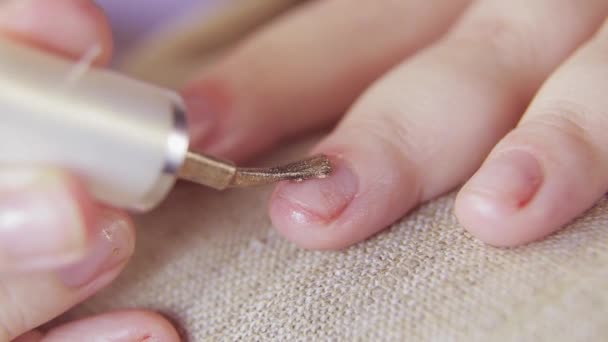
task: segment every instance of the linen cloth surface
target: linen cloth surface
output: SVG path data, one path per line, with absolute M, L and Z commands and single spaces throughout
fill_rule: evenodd
M 424 204 L 384 231 L 364 242 L 342 251 L 328 252 L 302 250 L 282 238 L 272 227 L 266 213 L 270 187 L 229 191 L 222 193 L 187 184 L 179 184 L 165 203 L 155 211 L 136 218 L 139 227 L 136 254 L 127 269 L 113 285 L 69 312 L 63 318 L 81 317 L 108 310 L 139 307 L 158 310 L 173 318 L 182 330 L 185 341 L 455 341 L 603 341 L 608 334 L 608 198 L 604 199 L 565 229 L 545 240 L 515 249 L 499 249 L 483 245 L 465 231 L 453 215 L 453 193 Z M 285 147 L 257 164 L 264 165 L 295 159 L 305 154 L 314 138 Z M 199 47 L 206 41 L 219 39 L 217 35 L 210 37 L 204 23 L 177 34 L 178 38 L 199 39 Z M 132 73 L 168 85 L 175 85 L 176 78 L 140 71 L 153 69 L 154 63 L 147 59 L 147 66 Z M 166 56 L 185 56 L 183 51 Z

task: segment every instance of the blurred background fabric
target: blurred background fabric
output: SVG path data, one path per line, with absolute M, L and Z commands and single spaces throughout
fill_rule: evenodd
M 97 0 L 98 4 L 107 11 L 115 34 L 117 52 L 112 66 L 138 78 L 173 88 L 178 88 L 191 79 L 195 72 L 222 54 L 247 34 L 259 28 L 276 16 L 307 0 L 133 0 L 126 1 L 107 0 Z
M 491 248 L 477 241 L 460 226 L 453 214 L 454 192 L 421 206 L 378 235 L 343 251 L 323 252 L 302 250 L 282 238 L 273 228 L 267 216 L 268 187 L 219 193 L 189 184 L 180 184 L 162 206 L 151 213 L 137 217 L 138 235 L 136 254 L 126 270 L 113 285 L 63 316 L 60 321 L 115 309 L 142 307 L 160 311 L 173 319 L 180 328 L 186 341 L 580 341 L 605 341 L 608 334 L 608 199 L 604 199 L 565 229 L 543 241 L 512 249 Z M 207 9 L 167 31 L 132 55 L 123 70 L 168 86 L 178 86 L 181 77 L 195 71 L 220 46 L 224 48 L 253 27 L 269 20 L 297 2 L 286 0 L 240 0 L 215 12 L 211 18 Z M 320 136 L 316 136 L 281 148 L 259 161 L 260 166 L 300 158 Z M 145 57 L 156 54 L 164 56 L 158 60 Z M 176 74 L 165 73 L 167 68 Z
M 134 44 L 178 21 L 187 13 L 193 10 L 202 11 L 214 4 L 214 0 L 98 0 L 94 0 L 97 4 L 105 10 L 110 21 L 114 33 L 117 55 L 117 59 L 121 58 L 123 53 L 127 50 Z M 215 0 L 216 3 L 223 0 Z

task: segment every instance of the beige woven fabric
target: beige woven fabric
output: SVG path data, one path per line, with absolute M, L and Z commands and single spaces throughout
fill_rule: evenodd
M 287 242 L 274 231 L 266 215 L 268 188 L 218 193 L 182 184 L 159 210 L 139 219 L 140 229 L 136 255 L 127 270 L 113 286 L 75 310 L 74 314 L 85 315 L 116 308 L 142 307 L 155 309 L 170 315 L 180 324 L 191 341 L 282 341 L 351 340 L 374 341 L 603 341 L 608 335 L 608 200 L 605 200 L 566 230 L 542 242 L 512 250 L 494 249 L 477 242 L 459 226 L 452 213 L 453 196 L 449 195 L 422 207 L 376 237 L 344 251 L 334 252 L 304 251 Z M 300 150 L 283 155 L 287 157 L 299 154 Z
M 565 230 L 541 242 L 513 250 L 494 249 L 477 242 L 460 227 L 452 213 L 453 194 L 422 206 L 382 233 L 363 243 L 340 252 L 321 252 L 301 250 L 283 239 L 273 230 L 267 217 L 266 205 L 270 187 L 221 193 L 183 184 L 179 186 L 160 209 L 137 219 L 140 227 L 136 254 L 125 273 L 109 288 L 73 310 L 65 318 L 82 316 L 114 309 L 140 307 L 158 310 L 174 318 L 183 329 L 185 340 L 198 341 L 318 341 L 603 341 L 608 337 L 608 198 L 604 200 Z M 281 151 L 268 162 L 295 158 L 303 154 L 307 145 L 303 143 Z

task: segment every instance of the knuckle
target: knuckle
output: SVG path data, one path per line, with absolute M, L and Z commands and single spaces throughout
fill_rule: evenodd
M 450 41 L 455 44 L 463 48 L 472 48 L 481 50 L 485 54 L 490 54 L 499 66 L 510 70 L 516 68 L 525 68 L 529 70 L 537 65 L 538 53 L 532 39 L 534 35 L 529 33 L 535 29 L 526 23 L 520 23 L 501 15 L 487 16 L 489 17 L 471 19 L 467 24 L 454 31 Z
M 378 110 L 376 115 L 360 115 L 347 123 L 349 131 L 356 136 L 366 137 L 360 141 L 370 142 L 377 146 L 376 150 L 389 157 L 383 159 L 393 164 L 387 165 L 386 170 L 394 170 L 394 177 L 407 177 L 408 183 L 415 188 L 410 189 L 413 200 L 418 201 L 424 194 L 422 166 L 431 153 L 431 148 L 421 135 L 414 132 L 424 130 L 418 128 L 415 122 L 407 119 L 405 115 L 399 115 L 400 111 Z M 394 182 L 391 177 L 387 177 L 387 181 Z
M 382 115 L 360 117 L 353 121 L 351 127 L 365 135 L 371 136 L 374 140 L 383 145 L 387 151 L 401 155 L 411 155 L 414 153 L 412 131 L 415 126 L 413 122 L 410 126 L 405 118 L 396 118 L 397 115 L 387 114 Z
M 553 103 L 544 105 L 536 110 L 536 113 L 531 120 L 532 123 L 542 124 L 543 126 L 554 129 L 559 132 L 564 133 L 577 139 L 585 142 L 589 140 L 588 134 L 591 123 L 590 117 L 591 115 L 589 109 L 583 105 L 567 101 L 558 101 Z
M 603 155 L 601 145 L 598 140 L 598 131 L 601 137 L 602 131 L 601 126 L 606 127 L 606 121 L 602 126 L 601 119 L 598 123 L 598 116 L 587 107 L 581 104 L 567 101 L 560 101 L 544 106 L 536 111 L 526 125 L 536 131 L 540 130 L 548 133 L 540 136 L 552 136 L 561 141 L 566 141 L 568 146 L 579 155 L 596 162 L 606 159 Z M 548 141 L 550 144 L 553 139 L 549 138 Z

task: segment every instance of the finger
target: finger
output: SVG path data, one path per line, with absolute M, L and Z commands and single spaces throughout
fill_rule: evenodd
M 88 51 L 94 48 L 99 51 L 95 62 L 99 64 L 107 63 L 111 55 L 112 49 L 112 40 L 109 25 L 103 13 L 92 1 L 86 0 L 6 0 L 0 2 L 0 32 L 4 34 L 33 44 L 60 54 L 74 58 L 78 58 Z
M 608 22 L 602 31 L 571 58 L 547 81 L 516 129 L 497 146 L 479 171 L 461 191 L 457 204 L 457 212 L 460 219 L 469 230 L 486 242 L 494 245 L 509 246 L 527 243 L 541 238 L 559 229 L 589 208 L 607 192 L 608 186 L 608 100 L 605 93 L 608 88 L 608 60 L 605 55 L 608 50 Z
M 411 54 L 443 33 L 470 0 L 443 1 L 439 0 L 424 1 L 412 0 L 399 1 L 387 0 L 376 2 L 354 2 L 347 0 L 309 2 L 245 41 L 227 56 L 205 70 L 203 74 L 183 91 L 189 106 L 193 147 L 234 159 L 248 157 L 271 146 L 282 138 L 312 128 L 320 127 L 335 121 L 371 82 L 407 55 Z
M 121 311 L 100 315 L 70 323 L 52 330 L 43 338 L 35 341 L 50 342 L 79 341 L 116 341 L 133 342 L 148 341 L 179 342 L 180 338 L 176 330 L 165 318 L 154 312 L 138 311 Z
M 127 216 L 111 211 L 104 211 L 100 216 L 97 221 L 99 231 L 85 258 L 77 263 L 64 268 L 59 271 L 0 277 L 0 341 L 8 341 L 45 323 L 49 320 L 59 315 L 104 287 L 112 281 L 120 272 L 133 252 L 135 238 L 133 225 Z
M 590 36 L 605 14 L 607 3 L 603 1 L 574 2 L 565 0 L 517 1 L 484 0 L 476 3 L 449 35 L 428 50 L 405 63 L 371 89 L 335 131 L 313 151 L 336 156 L 336 173 L 327 179 L 296 184 L 283 184 L 278 187 L 271 202 L 271 217 L 276 227 L 286 236 L 304 247 L 315 248 L 340 248 L 364 239 L 393 223 L 414 206 L 448 191 L 467 179 L 476 169 L 495 143 L 514 125 L 543 78 L 583 40 Z M 564 23 L 558 27 L 555 22 Z
M 54 169 L 33 169 L 17 167 L 2 167 L 0 171 L 0 272 L 10 272 L 57 267 L 76 261 L 83 257 L 89 245 L 100 210 L 92 201 L 86 192 L 85 187 L 72 176 L 62 171 Z

